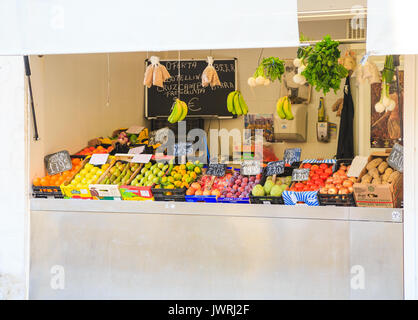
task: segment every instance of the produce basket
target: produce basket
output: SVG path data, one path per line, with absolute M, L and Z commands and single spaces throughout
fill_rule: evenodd
M 285 205 L 291 205 L 304 204 L 310 206 L 319 206 L 318 192 L 320 187 L 326 183 L 323 180 L 327 179 L 324 177 L 320 178 L 318 173 L 317 174 L 312 170 L 309 178 L 311 182 L 308 181 L 305 186 L 307 190 L 302 191 L 298 185 L 304 186 L 304 183 L 297 182 L 293 182 L 289 190 L 285 190 L 282 195 Z M 327 170 L 331 169 L 328 174 L 335 172 L 336 165 L 337 161 L 334 159 L 309 159 L 301 161 L 300 168 L 304 168 L 307 164 L 320 166 L 322 164 L 327 164 L 328 166 Z M 314 183 L 314 181 L 321 179 L 320 180 L 319 184 Z M 315 175 L 319 176 L 317 180 L 315 176 Z
M 217 201 L 217 196 L 215 195 L 202 195 L 198 196 L 194 195 L 186 195 L 185 197 L 185 201 L 188 202 L 201 202 L 212 203 L 216 203 Z
M 250 198 L 248 197 L 242 198 L 224 197 L 218 197 L 217 201 L 219 202 L 217 203 L 238 203 L 249 204 L 250 202 Z
M 59 186 L 32 186 L 32 194 L 34 198 L 49 198 L 62 199 L 65 197 L 64 196 Z
M 354 207 L 357 205 L 356 204 L 353 191 L 347 194 L 325 194 L 320 191 L 318 194 L 318 199 L 321 206 L 345 206 Z M 342 165 L 347 166 L 351 165 L 352 159 L 338 159 L 336 165 L 336 172 L 339 170 Z
M 152 188 L 151 189 L 153 197 L 154 195 L 154 200 L 157 201 L 168 201 L 185 202 L 186 188 L 174 189 L 173 189 Z
M 250 195 L 250 203 L 253 204 L 276 204 L 283 205 L 284 203 L 283 197 L 282 196 L 276 197 L 278 196 L 256 196 Z
M 90 193 L 89 185 L 72 184 L 73 180 L 77 179 L 77 175 L 82 173 L 88 163 L 89 163 L 91 156 L 87 156 L 83 161 L 80 169 L 75 172 L 71 177 L 60 186 L 62 192 L 65 198 L 84 199 L 98 199 L 94 196 Z M 99 168 L 102 172 L 100 177 L 107 174 L 107 173 L 115 162 L 114 157 L 109 156 L 109 157 L 105 165 L 99 166 L 94 165 L 93 167 Z

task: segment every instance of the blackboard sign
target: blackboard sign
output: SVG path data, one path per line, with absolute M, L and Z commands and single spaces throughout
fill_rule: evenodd
M 389 166 L 390 166 L 396 170 L 400 171 L 398 172 L 403 172 L 403 146 L 399 144 L 396 143 L 393 147 L 391 152 L 387 160 Z
M 300 161 L 301 153 L 301 148 L 292 148 L 290 149 L 286 149 L 284 153 L 284 159 L 285 164 L 293 164 L 294 162 L 298 162 Z
M 284 171 L 284 161 L 280 160 L 278 161 L 270 162 L 267 164 L 266 171 L 265 175 L 267 176 L 278 175 L 282 174 Z
M 254 160 L 243 160 L 241 164 L 241 171 L 243 175 L 256 175 L 260 173 L 261 169 L 260 165 L 260 161 Z
M 202 73 L 208 64 L 206 60 L 180 60 L 180 99 L 188 105 L 188 113 L 187 117 L 227 117 L 231 118 L 232 114 L 227 110 L 226 105 L 227 97 L 230 92 L 236 90 L 236 59 L 229 59 L 227 60 L 215 60 L 213 65 L 217 72 L 220 80 L 221 85 L 213 87 L 203 87 L 201 77 Z M 179 60 L 161 60 L 160 63 L 166 67 L 171 77 L 164 82 L 164 88 L 153 86 L 149 88 L 145 87 L 145 113 L 147 118 L 168 117 L 173 103 L 179 94 L 178 77 Z M 146 61 L 147 65 L 151 62 Z
M 304 168 L 300 169 L 294 169 L 292 173 L 292 181 L 307 181 L 309 178 L 310 169 L 307 169 Z
M 70 155 L 68 151 L 64 150 L 56 153 L 50 154 L 44 157 L 45 166 L 49 175 L 53 175 L 59 173 L 72 169 L 72 164 Z
M 223 164 L 211 163 L 208 165 L 208 169 L 206 173 L 207 175 L 220 176 L 224 176 L 226 171 L 226 164 Z

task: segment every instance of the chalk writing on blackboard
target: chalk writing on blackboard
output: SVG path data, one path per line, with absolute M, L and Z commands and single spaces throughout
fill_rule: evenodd
M 401 145 L 396 143 L 393 147 L 391 152 L 387 160 L 389 166 L 401 172 L 403 172 L 403 146 Z
M 60 151 L 56 153 L 50 154 L 44 157 L 45 166 L 49 175 L 53 175 L 59 173 L 72 169 L 72 164 L 70 155 L 68 151 L 64 150 L 65 151 Z

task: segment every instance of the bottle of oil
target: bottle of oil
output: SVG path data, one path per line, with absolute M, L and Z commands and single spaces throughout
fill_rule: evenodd
M 320 97 L 319 101 L 318 112 L 318 122 L 324 122 L 326 120 L 325 117 L 325 110 L 324 101 L 324 97 Z

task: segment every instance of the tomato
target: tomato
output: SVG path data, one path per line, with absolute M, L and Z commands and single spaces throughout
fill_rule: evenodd
M 324 183 L 322 180 L 318 179 L 319 180 L 315 180 L 315 185 L 323 185 Z
M 307 181 L 306 185 L 311 186 L 315 184 L 314 181 Z
M 320 178 L 319 174 L 315 174 L 314 175 L 313 174 L 311 178 L 313 179 L 311 180 L 316 180 Z
M 319 168 L 323 170 L 327 169 L 328 167 L 328 165 L 324 163 L 320 164 Z
M 319 169 L 315 171 L 317 172 L 316 173 L 319 175 L 324 174 L 324 170 L 323 169 Z
M 332 173 L 332 169 L 330 168 L 328 168 L 324 170 L 324 174 L 325 173 L 329 175 L 333 174 Z
M 298 190 L 299 189 L 304 187 L 304 184 L 299 182 L 295 184 L 295 186 Z
M 319 166 L 315 164 L 311 166 L 311 170 L 314 170 L 315 171 L 319 169 Z
M 305 186 L 303 189 L 303 191 L 310 191 L 310 187 L 309 186 Z
M 303 168 L 308 169 L 309 169 L 313 166 L 311 164 L 307 163 L 303 165 Z
M 312 169 L 309 173 L 309 175 L 310 177 L 315 174 L 316 174 L 314 170 L 313 172 Z
M 321 179 L 324 181 L 328 178 L 328 175 L 326 174 L 322 174 L 319 176 L 320 178 Z

